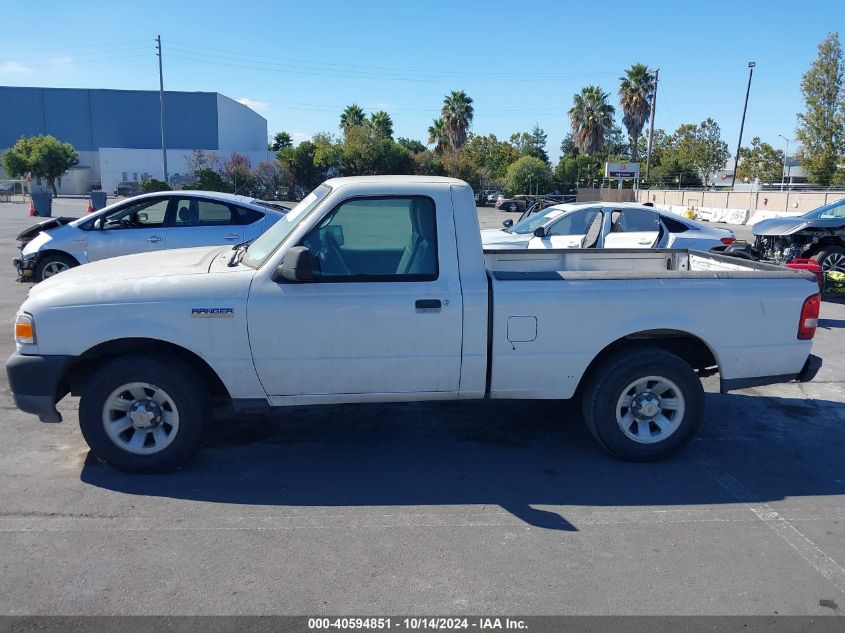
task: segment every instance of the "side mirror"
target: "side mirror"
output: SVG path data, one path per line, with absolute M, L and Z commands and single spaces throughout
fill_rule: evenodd
M 102 230 L 103 228 L 103 218 L 100 218 L 96 219 L 92 227 L 96 230 Z
M 314 281 L 315 277 L 314 273 L 320 269 L 319 261 L 310 251 L 307 247 L 301 246 L 297 246 L 290 249 L 286 254 L 282 261 L 273 273 L 272 278 L 273 282 L 292 282 L 297 283 Z
M 139 212 L 136 217 L 137 217 L 137 221 L 142 222 L 146 222 L 148 219 L 148 214 L 145 212 Z
M 533 233 L 534 237 L 544 238 L 546 237 L 546 233 L 544 228 L 543 227 L 539 227 L 535 229 Z
M 509 228 L 513 226 L 514 223 L 512 219 L 507 219 L 502 222 L 502 223 L 505 228 Z

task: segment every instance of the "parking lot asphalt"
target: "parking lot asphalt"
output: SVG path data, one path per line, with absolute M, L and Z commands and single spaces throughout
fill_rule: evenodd
M 58 406 L 66 421 L 52 426 L 15 409 L 3 373 L 0 389 L 0 614 L 740 614 L 841 614 L 845 604 L 845 339 L 845 305 L 825 302 L 813 349 L 826 363 L 814 383 L 767 386 L 720 396 L 708 379 L 707 412 L 699 437 L 681 454 L 657 464 L 629 464 L 611 458 L 588 436 L 576 403 L 535 401 L 442 403 L 296 408 L 262 417 L 216 423 L 198 457 L 179 472 L 158 476 L 132 476 L 116 472 L 90 456 L 76 424 L 76 399 L 67 398 Z M 17 232 L 33 223 L 23 204 L 1 204 L 0 216 L 0 353 L 12 353 L 12 320 L 29 287 L 16 282 L 11 264 Z M 479 213 L 490 227 L 504 215 L 486 208 Z M 77 210 L 78 202 L 59 201 L 55 215 Z M 713 314 L 730 328 L 733 315 Z

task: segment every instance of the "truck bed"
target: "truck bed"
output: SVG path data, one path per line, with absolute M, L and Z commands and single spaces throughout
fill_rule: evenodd
M 490 395 L 495 398 L 568 398 L 574 394 L 582 375 L 595 357 L 595 348 L 601 349 L 623 339 L 644 340 L 656 334 L 698 339 L 712 351 L 726 390 L 738 378 L 799 373 L 809 352 L 811 342 L 796 339 L 800 308 L 805 298 L 819 291 L 813 274 L 705 252 L 681 250 L 567 250 L 486 251 L 484 255 L 489 280 L 492 319 Z
M 756 262 L 703 251 L 660 249 L 554 249 L 550 250 L 484 250 L 485 265 L 490 275 L 499 280 L 531 279 L 536 280 L 631 279 L 659 278 L 672 279 L 714 279 L 791 279 L 804 278 L 815 282 L 815 277 L 808 272 L 792 270 L 764 262 Z

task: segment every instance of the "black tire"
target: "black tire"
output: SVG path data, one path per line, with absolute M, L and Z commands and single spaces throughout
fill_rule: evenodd
M 829 265 L 830 263 L 826 261 L 832 257 L 836 259 L 839 267 L 845 266 L 845 248 L 835 245 L 824 245 L 821 250 L 811 257 L 822 266 L 824 271 L 828 272 L 831 268 L 825 268 L 826 264 Z
M 582 402 L 583 412 L 586 424 L 591 433 L 606 450 L 615 456 L 626 461 L 645 462 L 658 460 L 669 456 L 680 450 L 693 438 L 699 427 L 703 416 L 704 402 L 704 391 L 700 380 L 691 367 L 682 359 L 675 355 L 660 349 L 644 346 L 627 349 L 612 355 L 593 370 L 584 389 Z M 677 387 L 683 399 L 684 411 L 679 424 L 665 439 L 648 443 L 642 443 L 628 437 L 617 420 L 617 404 L 627 387 L 641 378 L 657 376 L 668 380 Z M 638 423 L 628 429 L 640 427 Z M 647 422 L 648 427 L 658 428 Z
M 34 269 L 34 278 L 36 282 L 40 282 L 56 273 L 51 272 L 52 269 L 63 266 L 68 269 L 78 266 L 78 262 L 72 257 L 58 253 L 51 253 L 40 258 Z
M 514 212 L 520 211 L 519 210 L 519 206 L 517 203 L 513 202 L 514 203 L 510 203 L 509 207 L 509 211 Z
M 210 394 L 197 373 L 191 366 L 177 358 L 162 358 L 151 355 L 118 357 L 104 364 L 88 379 L 81 396 L 79 411 L 80 428 L 85 439 L 94 454 L 103 461 L 122 471 L 137 473 L 157 473 L 170 471 L 179 468 L 194 454 L 202 441 L 204 424 L 211 417 Z M 107 400 L 114 391 L 130 383 L 149 383 L 163 390 L 172 402 L 178 416 L 178 427 L 175 431 L 175 436 L 166 447 L 155 453 L 141 455 L 125 450 L 109 437 L 104 426 L 104 408 Z M 130 437 L 136 432 L 131 430 Z

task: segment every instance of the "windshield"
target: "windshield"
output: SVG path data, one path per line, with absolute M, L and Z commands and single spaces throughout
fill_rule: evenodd
M 808 218 L 826 219 L 845 218 L 845 200 L 840 200 L 821 207 L 802 216 Z
M 269 256 L 287 237 L 298 224 L 311 213 L 314 209 L 329 193 L 332 189 L 327 185 L 323 184 L 318 187 L 307 196 L 295 207 L 283 216 L 268 230 L 250 245 L 242 261 L 246 265 L 257 269 Z
M 519 234 L 532 234 L 538 228 L 543 226 L 551 220 L 565 213 L 565 210 L 553 208 L 549 208 L 531 215 L 522 221 L 509 228 L 505 229 L 507 232 Z

